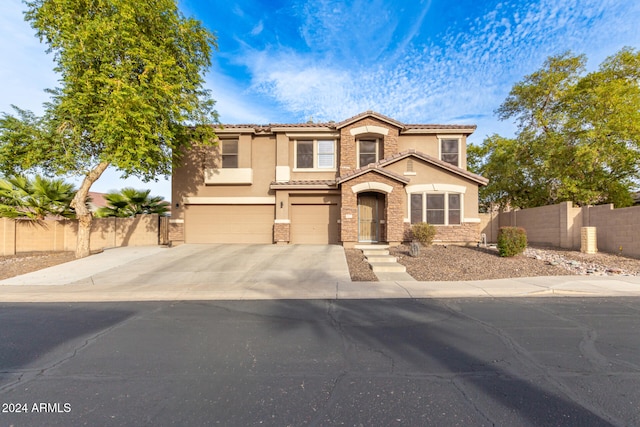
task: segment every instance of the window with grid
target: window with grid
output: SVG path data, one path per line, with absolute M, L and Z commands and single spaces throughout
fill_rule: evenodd
M 238 140 L 221 140 L 222 150 L 222 168 L 238 168 Z
M 298 140 L 296 143 L 296 162 L 295 167 L 298 169 L 335 169 L 335 140 Z
M 425 222 L 435 225 L 457 225 L 461 224 L 461 194 L 455 193 L 442 193 L 438 194 L 420 193 L 414 193 L 410 195 L 410 219 L 412 224 L 421 222 Z
M 378 160 L 378 140 L 374 139 L 359 139 L 359 167 L 364 167 L 371 163 L 376 163 Z
M 441 148 L 440 146 L 441 160 L 442 160 L 455 166 L 459 166 L 459 139 L 441 139 Z

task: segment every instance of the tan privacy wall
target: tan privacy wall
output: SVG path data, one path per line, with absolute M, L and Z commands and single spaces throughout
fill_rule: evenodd
M 597 251 L 621 254 L 640 258 L 640 206 L 616 209 L 612 204 L 596 206 L 574 207 L 570 201 L 555 205 L 507 212 L 480 214 L 481 220 L 481 232 L 486 234 L 488 242 L 496 242 L 498 228 L 502 226 L 514 226 L 523 227 L 527 232 L 528 241 L 535 244 L 552 246 L 576 250 L 581 250 L 581 227 L 596 227 Z
M 12 255 L 17 253 L 47 251 L 75 251 L 77 235 L 77 220 L 46 220 L 42 221 L 24 220 L 16 220 L 5 218 L 0 218 L 0 255 Z M 93 220 L 91 236 L 91 250 L 97 250 L 111 247 L 155 245 L 159 244 L 159 227 L 160 219 L 158 215 L 141 215 L 134 218 L 97 218 Z M 168 218 L 162 218 L 164 222 Z

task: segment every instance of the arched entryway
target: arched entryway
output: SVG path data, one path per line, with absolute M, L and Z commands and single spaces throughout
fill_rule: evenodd
M 385 194 L 374 192 L 363 192 L 358 194 L 358 241 L 364 243 L 376 243 L 382 241 L 386 233 L 384 229 L 385 223 Z

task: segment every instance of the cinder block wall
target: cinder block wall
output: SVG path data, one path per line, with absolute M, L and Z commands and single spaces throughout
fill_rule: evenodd
M 16 220 L 5 218 L 0 218 L 0 255 L 12 255 L 25 252 L 58 251 L 76 251 L 78 223 L 74 220 L 46 220 L 42 221 L 24 220 Z M 157 245 L 159 240 L 159 215 L 141 215 L 135 218 L 97 218 L 93 220 L 90 241 L 90 250 L 97 250 L 110 247 Z
M 588 222 L 587 226 L 596 227 L 598 251 L 614 253 L 621 253 L 628 256 L 640 257 L 640 206 L 616 209 L 612 204 L 604 205 L 583 208 L 583 216 Z
M 15 221 L 8 218 L 0 218 L 0 256 L 14 255 L 16 253 L 16 249 L 15 244 L 16 244 L 15 233 L 16 228 Z
M 481 232 L 487 233 L 488 242 L 495 242 L 498 228 L 504 226 L 516 226 L 523 227 L 527 232 L 528 242 L 536 244 L 547 245 L 575 250 L 579 250 L 581 245 L 580 229 L 589 226 L 597 228 L 597 246 L 599 251 L 622 254 L 634 257 L 640 257 L 640 206 L 616 209 L 611 204 L 598 206 L 574 207 L 571 202 L 564 202 L 556 205 L 492 214 L 481 214 Z

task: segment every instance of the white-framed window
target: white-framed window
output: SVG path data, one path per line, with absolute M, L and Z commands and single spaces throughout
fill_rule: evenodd
M 335 154 L 336 148 L 335 140 L 326 140 L 311 139 L 307 140 L 296 140 L 295 145 L 295 169 L 322 170 L 336 170 L 336 156 Z
M 439 149 L 440 159 L 445 162 L 449 163 L 455 166 L 460 167 L 460 143 L 461 139 L 458 137 L 450 137 L 439 137 Z
M 435 225 L 457 225 L 461 224 L 463 195 L 459 193 L 441 192 L 436 193 L 424 192 L 419 193 L 410 193 L 410 220 L 412 224 L 421 222 L 425 222 Z
M 371 138 L 363 138 L 358 140 L 358 168 L 364 167 L 371 163 L 376 163 L 379 159 L 379 140 Z
M 220 143 L 221 148 L 222 162 L 222 168 L 238 168 L 238 140 L 222 140 Z

